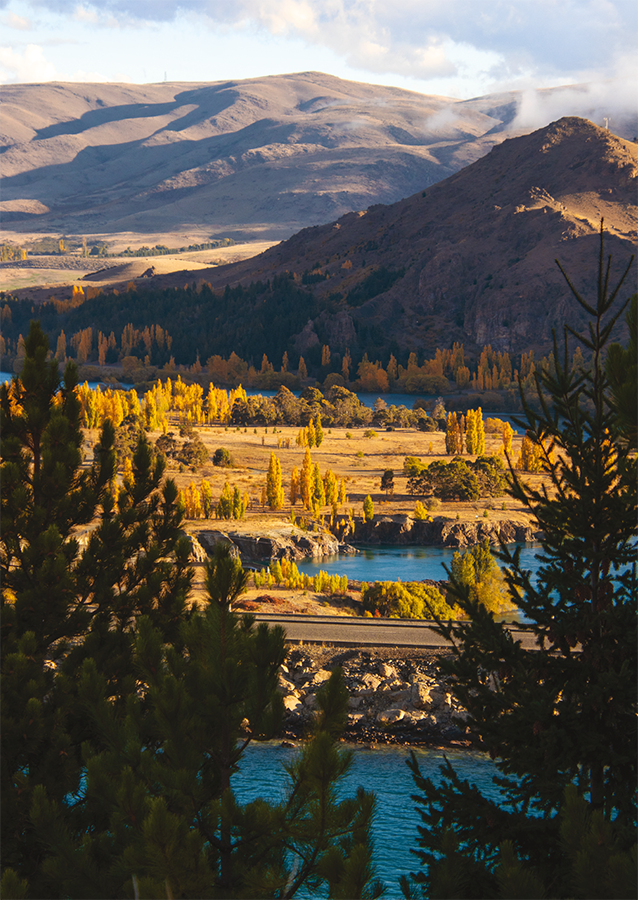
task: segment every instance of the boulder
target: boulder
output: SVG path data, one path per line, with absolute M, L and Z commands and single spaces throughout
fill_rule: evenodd
M 224 544 L 230 547 L 230 554 L 232 558 L 239 559 L 240 555 L 239 551 L 228 535 L 220 531 L 202 531 L 197 534 L 197 541 L 205 550 L 209 555 L 214 554 L 217 544 Z
M 188 538 L 190 545 L 190 549 L 189 560 L 198 563 L 203 563 L 209 558 L 207 553 L 203 546 L 195 535 L 190 534 L 185 536 Z
M 303 707 L 301 702 L 298 698 L 293 695 L 288 695 L 283 698 L 283 703 L 285 708 L 287 712 L 291 713 L 295 713 L 301 711 Z
M 382 679 L 395 678 L 395 680 L 397 676 L 396 669 L 392 666 L 384 662 L 381 662 L 378 668 L 378 672 Z
M 383 725 L 390 725 L 400 721 L 405 718 L 406 714 L 404 710 L 397 708 L 392 708 L 378 713 L 376 721 Z
M 373 674 L 371 673 L 365 673 L 362 679 L 364 685 L 367 690 L 376 691 L 381 683 L 381 679 Z
M 432 704 L 431 689 L 429 686 L 424 683 L 419 681 L 414 683 L 411 688 L 411 703 L 416 709 L 423 710 L 429 710 Z

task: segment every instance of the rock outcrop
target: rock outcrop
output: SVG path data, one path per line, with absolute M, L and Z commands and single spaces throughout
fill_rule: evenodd
M 434 654 L 381 659 L 376 651 L 346 650 L 324 651 L 321 659 L 313 658 L 312 649 L 295 648 L 290 653 L 280 675 L 279 687 L 285 708 L 284 730 L 287 737 L 299 737 L 307 729 L 316 706 L 316 692 L 337 665 L 342 667 L 345 685 L 350 695 L 347 727 L 344 736 L 348 740 L 362 742 L 456 743 L 469 744 L 474 740 L 464 723 L 468 713 L 454 700 L 445 679 L 438 671 L 438 659 Z
M 316 558 L 344 553 L 356 552 L 352 547 L 339 541 L 334 535 L 326 532 L 306 532 L 292 525 L 286 528 L 268 529 L 257 535 L 237 530 L 231 531 L 212 529 L 197 533 L 197 539 L 208 553 L 212 553 L 219 542 L 230 544 L 232 553 L 247 562 L 275 559 L 286 559 L 294 561 L 309 557 Z
M 371 523 L 356 519 L 354 530 L 351 530 L 346 519 L 343 524 L 342 536 L 353 542 L 368 544 L 412 545 L 454 547 L 465 548 L 482 542 L 487 539 L 491 544 L 532 541 L 538 539 L 541 534 L 528 526 L 515 521 L 502 519 L 481 519 L 474 522 L 454 521 L 440 515 L 427 521 L 415 519 L 408 515 L 378 516 Z

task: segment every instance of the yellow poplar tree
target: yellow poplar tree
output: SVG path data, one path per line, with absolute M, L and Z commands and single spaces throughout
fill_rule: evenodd
M 310 509 L 311 505 L 313 470 L 310 450 L 308 447 L 305 454 L 300 477 L 300 491 L 303 504 L 305 508 Z
M 271 452 L 270 462 L 267 477 L 267 486 L 266 484 L 267 500 L 270 508 L 274 510 L 281 509 L 284 504 L 284 492 L 282 486 L 281 465 L 277 456 Z
M 291 506 L 295 506 L 300 494 L 300 476 L 298 468 L 294 467 L 291 474 L 290 491 L 289 497 Z
M 314 465 L 313 476 L 313 508 L 322 507 L 326 504 L 326 497 L 323 480 L 320 473 L 319 465 L 317 463 Z
M 509 422 L 506 421 L 503 425 L 502 435 L 503 443 L 503 451 L 506 456 L 510 458 L 512 451 L 512 441 L 514 432 Z
M 479 457 L 485 454 L 485 432 L 482 412 L 482 408 L 480 406 L 475 414 L 475 425 L 477 438 L 476 453 Z
M 466 420 L 466 432 L 465 437 L 466 449 L 468 454 L 476 454 L 477 450 L 476 449 L 478 441 L 476 414 L 475 410 L 468 410 Z
M 206 519 L 211 518 L 214 508 L 212 496 L 212 490 L 210 482 L 204 478 L 201 483 L 201 493 L 203 514 Z
M 332 471 L 328 469 L 324 476 L 325 500 L 327 504 L 333 505 L 337 499 L 338 491 L 338 487 L 336 477 Z
M 316 432 L 314 423 L 311 419 L 308 425 L 307 430 L 307 444 L 309 448 L 313 448 L 316 444 Z

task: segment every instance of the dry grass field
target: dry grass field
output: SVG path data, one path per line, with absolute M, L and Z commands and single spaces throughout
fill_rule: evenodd
M 193 481 L 198 488 L 204 478 L 210 482 L 215 503 L 219 497 L 226 481 L 248 495 L 251 502 L 244 519 L 226 521 L 198 519 L 186 521 L 186 532 L 196 533 L 207 528 L 258 534 L 290 525 L 289 485 L 293 467 L 301 468 L 306 450 L 295 443 L 299 429 L 295 426 L 243 428 L 213 426 L 194 429 L 208 449 L 210 459 L 217 448 L 226 448 L 232 455 L 235 465 L 231 468 L 214 467 L 211 461 L 195 472 L 169 461 L 167 473 L 184 490 Z M 374 429 L 376 436 L 366 437 L 367 428 L 324 428 L 324 438 L 320 448 L 311 449 L 312 461 L 318 463 L 322 474 L 330 468 L 339 479 L 344 478 L 348 500 L 341 510 L 354 509 L 355 516 L 361 516 L 363 500 L 369 494 L 375 503 L 375 516 L 413 513 L 416 498 L 407 493 L 407 477 L 402 473 L 405 456 L 416 456 L 426 460 L 451 459 L 445 452 L 445 436 L 442 432 L 426 433 L 411 428 L 388 432 Z M 275 602 L 257 601 L 257 609 L 262 612 L 350 615 L 359 613 L 355 601 L 359 599 L 356 591 L 349 591 L 350 597 L 339 599 L 304 591 L 287 591 L 282 588 L 255 589 L 251 587 L 244 599 L 253 602 L 265 594 L 275 598 Z M 471 522 L 487 513 L 491 520 L 506 519 L 526 523 L 530 518 L 520 504 L 507 497 L 470 502 L 441 502 L 434 515 Z M 282 510 L 272 511 L 262 506 L 261 496 L 272 452 L 280 459 L 286 502 Z M 394 494 L 388 498 L 380 487 L 381 476 L 387 468 L 394 471 Z M 203 599 L 203 564 L 195 564 L 194 603 Z M 502 444 L 498 435 L 486 435 L 486 453 L 497 453 Z M 294 509 L 296 516 L 311 522 L 311 515 L 298 500 Z M 521 437 L 515 436 L 513 442 L 513 457 L 519 456 Z M 97 440 L 97 431 L 89 435 L 89 444 Z M 528 479 L 538 481 L 542 476 L 528 475 Z M 149 438 L 156 440 L 160 433 L 152 433 Z

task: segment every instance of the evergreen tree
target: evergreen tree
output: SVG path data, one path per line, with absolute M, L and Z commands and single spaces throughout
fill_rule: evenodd
M 315 430 L 315 444 L 318 449 L 320 447 L 323 440 L 324 434 L 321 421 L 321 417 L 320 413 L 317 413 L 314 430 Z
M 381 480 L 381 490 L 384 490 L 386 493 L 386 497 L 390 496 L 394 491 L 394 474 L 393 470 L 389 469 L 384 471 Z
M 520 626 L 538 640 L 537 651 L 524 651 L 505 628 L 459 587 L 458 599 L 471 621 L 441 625 L 440 632 L 454 641 L 455 657 L 447 669 L 454 679 L 454 692 L 469 712 L 468 722 L 497 763 L 501 776 L 495 779 L 510 807 L 483 796 L 475 786 L 461 781 L 448 763 L 440 785 L 420 775 L 415 758 L 411 764 L 419 791 L 423 823 L 419 853 L 425 870 L 403 885 L 407 896 L 420 884 L 426 896 L 502 897 L 499 874 L 507 840 L 525 872 L 552 897 L 591 896 L 592 884 L 574 888 L 572 861 L 561 838 L 561 813 L 566 789 L 574 785 L 600 823 L 613 824 L 616 850 L 626 854 L 635 843 L 636 805 L 636 462 L 618 428 L 604 366 L 604 354 L 612 328 L 622 312 L 611 309 L 630 266 L 613 290 L 608 290 L 611 260 L 605 266 L 602 230 L 597 299 L 590 304 L 568 283 L 579 305 L 592 317 L 587 335 L 572 334 L 591 355 L 588 370 L 572 371 L 566 330 L 563 355 L 555 348 L 553 368 L 534 374 L 540 412 L 533 411 L 521 390 L 530 438 L 539 446 L 556 446 L 556 458 L 542 450 L 552 490 L 532 488 L 513 474 L 512 495 L 529 509 L 543 535 L 540 569 L 535 583 L 506 546 L 501 555 L 507 565 L 506 578 L 526 619 Z M 628 896 L 617 893 L 596 896 Z
M 3 865 L 28 878 L 32 896 L 50 896 L 45 867 L 46 850 L 33 836 L 32 805 L 40 794 L 61 805 L 82 794 L 83 762 L 81 746 L 94 735 L 77 692 L 76 673 L 89 660 L 104 682 L 106 702 L 119 709 L 135 689 L 131 634 L 138 616 L 145 615 L 164 640 L 176 638 L 179 622 L 186 618 L 185 600 L 192 576 L 188 567 L 188 542 L 181 537 L 176 485 L 167 481 L 161 489 L 164 462 L 152 459 L 149 447 L 142 439 L 132 459 L 131 477 L 118 488 L 117 503 L 108 485 L 116 472 L 112 424 L 106 421 L 90 469 L 81 469 L 80 404 L 76 393 L 77 377 L 74 365 L 68 363 L 61 388 L 56 361 L 47 362 L 47 340 L 37 323 L 32 324 L 25 346 L 25 361 L 21 376 L 0 389 L 3 528 L 0 561 L 3 587 L 2 604 L 2 737 Z M 84 529 L 83 547 L 77 538 Z M 66 825 L 74 833 L 74 819 Z
M 633 294 L 626 316 L 626 320 L 629 330 L 629 339 L 626 349 L 615 343 L 610 345 L 605 364 L 605 369 L 610 385 L 610 393 L 619 431 L 634 449 L 638 449 L 638 303 L 638 294 Z
M 163 468 L 142 440 L 132 459 L 132 476 L 120 488 L 116 504 L 108 484 L 114 475 L 113 428 L 106 423 L 92 468 L 81 469 L 80 409 L 73 366 L 68 366 L 60 392 L 56 361 L 47 362 L 47 340 L 35 324 L 26 342 L 23 377 L 1 390 L 3 503 L 2 568 L 3 583 L 2 738 L 3 867 L 2 896 L 119 898 L 132 896 L 235 897 L 292 897 L 303 888 L 345 897 L 378 897 L 381 888 L 372 881 L 370 830 L 374 799 L 361 790 L 354 798 L 339 795 L 350 757 L 335 745 L 347 715 L 347 696 L 338 670 L 319 694 L 314 736 L 289 769 L 289 790 L 280 803 L 254 802 L 243 807 L 234 800 L 231 778 L 249 741 L 274 734 L 283 707 L 277 688 L 278 668 L 285 656 L 284 632 L 236 615 L 232 607 L 245 588 L 247 575 L 224 547 L 207 566 L 208 607 L 202 612 L 185 609 L 191 574 L 173 482 L 161 483 Z M 82 543 L 75 537 L 90 526 Z

